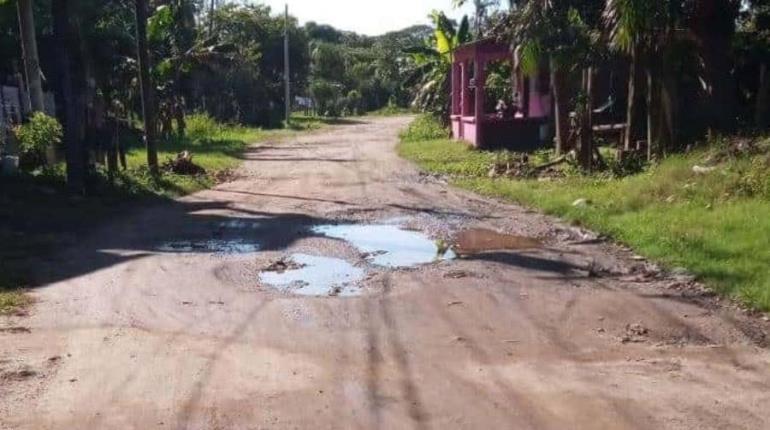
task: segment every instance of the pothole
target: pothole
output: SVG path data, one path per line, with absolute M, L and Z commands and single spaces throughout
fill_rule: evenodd
M 364 254 L 366 260 L 373 265 L 391 268 L 397 268 L 410 267 L 442 260 L 449 260 L 455 258 L 455 253 L 442 245 L 441 241 L 434 241 L 427 236 L 419 232 L 404 229 L 396 225 L 382 224 L 342 224 L 340 225 L 321 225 L 311 228 L 314 233 L 348 242 Z
M 243 239 L 211 239 L 207 240 L 194 241 L 188 240 L 172 241 L 166 242 L 157 247 L 157 250 L 163 252 L 186 253 L 205 252 L 223 254 L 236 254 L 253 253 L 259 251 L 260 247 L 258 243 L 250 242 Z
M 289 262 L 277 266 L 273 265 L 260 273 L 259 278 L 260 282 L 283 291 L 299 295 L 318 296 L 353 296 L 360 295 L 362 291 L 358 284 L 364 277 L 365 273 L 364 269 L 355 266 L 342 259 L 304 254 L 292 254 Z
M 491 230 L 479 228 L 473 228 L 460 231 L 455 234 L 450 242 L 452 247 L 459 255 L 477 254 L 486 252 L 499 251 L 524 250 L 542 248 L 543 246 L 542 242 L 534 238 L 523 236 L 504 234 Z

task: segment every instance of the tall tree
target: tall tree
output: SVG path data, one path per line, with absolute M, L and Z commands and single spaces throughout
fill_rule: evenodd
M 44 111 L 44 99 L 41 76 L 41 72 L 38 55 L 32 0 L 18 0 L 17 6 L 18 10 L 20 36 L 26 77 L 28 102 L 32 111 Z
M 624 147 L 627 151 L 633 148 L 636 135 L 637 93 L 637 85 L 642 80 L 638 74 L 641 70 L 644 74 L 646 83 L 647 137 L 648 158 L 652 158 L 653 148 L 660 150 L 660 144 L 656 142 L 654 121 L 658 110 L 658 95 L 660 68 L 656 66 L 659 57 L 663 55 L 673 42 L 674 28 L 678 13 L 678 5 L 673 0 L 608 0 L 604 12 L 604 18 L 608 27 L 611 46 L 630 56 L 627 101 L 626 130 Z
M 733 132 L 737 124 L 737 89 L 735 76 L 733 75 L 734 63 L 732 56 L 732 44 L 736 29 L 738 13 L 744 1 L 740 0 L 699 0 L 694 3 L 694 9 L 691 16 L 690 27 L 698 41 L 699 53 L 703 63 L 703 79 L 705 83 L 709 102 L 710 126 L 725 132 Z
M 595 11 L 598 7 L 598 0 L 575 0 L 556 2 L 545 0 L 522 0 L 512 3 L 507 17 L 503 36 L 509 39 L 516 53 L 518 67 L 527 75 L 538 73 L 544 63 L 550 64 L 550 84 L 554 100 L 554 122 L 556 151 L 560 153 L 568 150 L 567 136 L 569 127 L 568 118 L 570 107 L 574 107 L 577 112 L 582 112 L 587 106 L 570 106 L 569 81 L 580 71 L 580 82 L 584 82 L 585 69 L 591 61 L 590 57 L 600 50 L 592 42 L 592 32 L 598 21 Z M 575 99 L 580 104 L 588 103 L 589 97 Z M 581 115 L 581 120 L 590 121 L 590 115 Z M 590 161 L 591 155 L 589 151 L 583 159 Z M 582 85 L 583 90 L 588 86 Z
M 85 160 L 80 131 L 82 118 L 77 89 L 75 66 L 73 55 L 78 46 L 76 34 L 76 30 L 72 24 L 72 6 L 70 0 L 56 0 L 52 5 L 54 40 L 56 47 L 57 64 L 59 71 L 59 92 L 64 120 L 64 135 L 63 142 L 65 146 L 67 184 L 71 192 L 81 195 L 84 191 L 85 179 Z
M 135 0 L 136 39 L 138 58 L 139 80 L 141 91 L 142 113 L 143 111 L 145 141 L 148 166 L 153 173 L 157 173 L 158 169 L 158 161 L 156 135 L 157 128 L 155 102 L 150 74 L 149 53 L 147 37 L 147 0 Z

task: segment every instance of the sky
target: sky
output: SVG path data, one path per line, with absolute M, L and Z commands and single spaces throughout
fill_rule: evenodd
M 431 10 L 436 9 L 444 11 L 448 16 L 458 18 L 465 13 L 471 15 L 472 8 L 467 6 L 462 10 L 458 10 L 453 7 L 452 0 L 254 0 L 255 3 L 264 3 L 270 5 L 274 12 L 283 11 L 284 5 L 288 2 L 290 14 L 298 18 L 302 24 L 308 21 L 314 21 L 321 24 L 329 24 L 339 29 L 370 35 L 378 35 L 391 31 L 398 30 L 416 24 L 429 24 L 428 16 Z

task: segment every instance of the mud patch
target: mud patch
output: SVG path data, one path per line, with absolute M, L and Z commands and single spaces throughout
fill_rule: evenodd
M 440 244 L 419 232 L 407 230 L 396 225 L 388 224 L 342 224 L 338 225 L 320 225 L 312 228 L 312 232 L 328 237 L 343 240 L 349 242 L 360 251 L 365 259 L 372 264 L 384 267 L 395 268 L 410 267 L 433 262 L 439 260 L 449 260 L 455 258 L 454 252 L 442 248 Z
M 248 242 L 242 239 L 231 239 L 229 240 L 215 239 L 210 240 L 192 241 L 186 240 L 165 242 L 156 248 L 161 252 L 184 253 L 198 253 L 235 254 L 253 253 L 260 250 L 260 246 L 258 243 Z
M 451 243 L 452 248 L 460 255 L 475 254 L 494 251 L 519 250 L 524 250 L 542 248 L 543 244 L 538 240 L 530 237 L 504 234 L 492 230 L 476 228 L 461 231 L 453 236 Z
M 361 288 L 355 284 L 364 278 L 364 270 L 353 265 L 342 259 L 316 256 L 305 254 L 292 254 L 290 261 L 280 265 L 282 270 L 265 270 L 259 274 L 259 282 L 289 293 L 310 296 L 353 296 L 361 294 Z
M 0 381 L 17 382 L 27 380 L 31 378 L 35 377 L 39 374 L 35 371 L 30 369 L 24 369 L 9 371 L 0 370 Z
M 21 326 L 14 326 L 12 327 L 8 327 L 0 328 L 0 333 L 21 334 L 27 334 L 32 332 L 29 328 Z

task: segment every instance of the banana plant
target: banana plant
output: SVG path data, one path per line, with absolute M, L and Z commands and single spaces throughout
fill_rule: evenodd
M 458 25 L 448 18 L 442 11 L 432 11 L 431 18 L 435 27 L 433 37 L 427 40 L 423 46 L 417 46 L 405 49 L 404 52 L 409 55 L 410 63 L 410 70 L 405 85 L 414 88 L 414 97 L 411 105 L 424 112 L 433 113 L 447 122 L 450 108 L 449 97 L 451 82 L 450 73 L 455 51 L 461 45 L 471 41 L 468 16 L 464 16 Z

